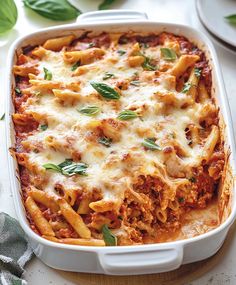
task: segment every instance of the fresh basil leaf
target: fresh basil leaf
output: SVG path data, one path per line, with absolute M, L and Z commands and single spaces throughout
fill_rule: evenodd
M 75 71 L 80 65 L 80 61 L 76 62 L 73 66 L 72 64 L 71 71 Z
M 49 125 L 43 124 L 45 125 L 40 125 L 40 129 L 43 131 L 47 130 L 48 126 Z
M 53 170 L 57 172 L 61 172 L 61 168 L 59 166 L 52 163 L 46 163 L 48 164 L 44 164 L 43 167 L 47 170 Z
M 142 66 L 145 70 L 154 71 L 158 68 L 157 67 L 151 64 L 151 59 L 143 54 L 144 53 L 139 52 L 136 54 L 144 57 L 144 61 L 142 65 Z
M 134 80 L 130 82 L 130 85 L 137 86 L 141 85 L 140 84 L 140 81 L 136 80 Z
M 151 59 L 150 58 L 143 55 L 144 57 L 144 64 L 143 62 L 142 66 L 145 70 L 154 71 L 158 68 L 150 63 Z
M 160 51 L 161 49 L 161 54 L 164 59 L 167 60 L 172 61 L 176 59 L 177 57 L 177 56 L 174 50 L 169 48 L 161 48 Z
M 13 28 L 17 20 L 18 15 L 17 8 L 14 1 L 12 0 L 2 0 L 0 4 L 0 33 L 3 33 Z
M 84 107 L 83 107 L 80 109 L 78 111 L 83 114 L 89 116 L 93 116 L 99 113 L 100 110 L 99 107 L 95 106 L 86 106 Z
M 199 78 L 200 78 L 202 70 L 197 68 L 194 68 L 194 73 L 198 79 Z
M 120 112 L 118 116 L 117 115 L 117 119 L 122 120 L 130 120 L 138 117 L 137 113 L 131 110 L 125 110 L 121 112 Z
M 88 167 L 89 166 L 84 163 L 74 163 L 74 162 L 70 164 L 61 168 L 62 174 L 69 176 L 71 176 L 77 174 L 82 175 L 86 175 L 86 170 Z
M 190 177 L 189 180 L 190 182 L 195 183 L 196 182 L 196 178 L 194 177 Z
M 105 145 L 103 146 L 110 147 L 111 146 L 112 140 L 111 138 L 104 137 L 100 137 L 98 140 L 99 143 Z
M 99 10 L 103 10 L 108 9 L 110 8 L 110 4 L 111 5 L 117 0 L 104 0 L 98 7 Z
M 65 161 L 57 165 L 61 168 L 62 168 L 66 166 L 70 165 L 74 162 L 73 161 L 72 159 L 65 159 Z
M 114 74 L 112 73 L 106 72 L 102 79 L 105 80 L 109 79 L 110 78 L 114 78 Z
M 185 199 L 184 197 L 179 197 L 178 200 L 179 203 L 184 203 Z
M 90 82 L 91 86 L 103 97 L 107 99 L 114 100 L 118 100 L 120 97 L 119 93 L 111 87 L 105 83 L 93 82 L 94 81 Z
M 191 83 L 187 82 L 186 82 L 183 87 L 182 92 L 183 93 L 187 93 L 190 89 L 192 87 Z
M 108 246 L 116 246 L 117 244 L 117 240 L 116 236 L 112 233 L 106 224 L 105 223 L 102 227 L 102 232 L 104 241 L 107 247 Z
M 74 19 L 78 17 L 81 13 L 78 9 L 73 6 L 66 0 L 23 0 L 24 5 L 44 17 L 52 20 L 59 21 L 65 21 Z
M 73 159 L 66 159 L 65 161 L 57 165 L 56 165 L 52 163 L 44 164 L 43 167 L 48 170 L 54 170 L 54 171 L 62 173 L 64 175 L 71 176 L 77 174 L 82 175 L 86 175 L 86 170 L 88 167 L 89 166 L 84 163 L 76 163 L 71 160 Z
M 21 92 L 20 88 L 16 87 L 15 86 L 15 91 L 19 96 L 21 93 Z
M 125 52 L 127 51 L 122 50 L 117 50 L 117 53 L 121 56 L 127 53 Z
M 95 46 L 96 45 L 92 42 L 88 44 L 88 48 L 91 48 Z
M 52 74 L 47 68 L 43 67 L 44 73 L 44 79 L 47 80 L 51 80 L 52 78 Z
M 155 142 L 155 138 L 148 138 L 143 140 L 145 141 L 141 144 L 146 148 L 152 150 L 161 150 L 161 147 L 156 144 Z
M 140 43 L 140 46 L 146 49 L 147 48 L 149 48 L 149 44 L 147 43 Z
M 1 121 L 5 119 L 5 113 L 0 117 L 0 121 Z
M 225 17 L 225 19 L 231 24 L 232 24 L 236 25 L 236 14 L 232 14 Z

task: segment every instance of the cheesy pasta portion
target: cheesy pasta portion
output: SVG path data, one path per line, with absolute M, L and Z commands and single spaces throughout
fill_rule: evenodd
M 40 46 L 26 47 L 19 56 L 13 70 L 16 80 L 14 96 L 15 110 L 13 117 L 16 134 L 16 145 L 12 152 L 18 160 L 24 203 L 31 228 L 37 233 L 47 239 L 55 242 L 80 245 L 108 246 L 153 243 L 174 239 L 175 233 L 181 230 L 186 212 L 206 208 L 215 199 L 225 162 L 225 157 L 218 122 L 218 110 L 211 95 L 211 71 L 204 53 L 196 46 L 183 37 L 167 33 L 143 35 L 133 33 L 121 34 L 111 34 L 105 33 L 95 36 L 86 33 L 78 39 L 73 35 L 48 40 Z

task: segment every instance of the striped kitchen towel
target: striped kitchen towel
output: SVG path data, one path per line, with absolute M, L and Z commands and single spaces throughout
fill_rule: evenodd
M 28 243 L 24 232 L 20 226 L 17 220 L 11 217 L 5 213 L 0 213 L 0 285 L 24 285 L 28 283 L 25 280 L 21 279 L 22 274 L 25 270 L 23 268 L 25 264 L 32 256 L 32 250 Z

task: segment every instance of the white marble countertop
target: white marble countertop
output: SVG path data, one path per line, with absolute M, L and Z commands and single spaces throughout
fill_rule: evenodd
M 163 284 L 208 285 L 236 284 L 236 237 L 234 237 L 235 228 L 233 228 L 224 245 L 220 252 L 214 257 L 203 263 L 188 267 L 181 271 L 186 276 L 180 277 L 176 272 L 176 277 L 167 277 L 171 274 L 159 275 L 156 278 L 156 282 L 152 274 L 151 280 L 150 277 L 137 279 L 137 284 Z M 194 0 L 126 0 L 117 0 L 117 4 L 112 6 L 115 8 L 130 9 L 134 9 L 138 11 L 146 12 L 150 19 L 165 22 L 169 22 L 186 24 L 194 27 L 206 33 L 199 21 L 195 9 Z M 21 0 L 16 0 L 19 14 L 17 23 L 13 30 L 3 35 L 0 35 L 0 84 L 1 88 L 0 97 L 0 115 L 4 113 L 5 100 L 8 100 L 4 85 L 5 81 L 4 77 L 6 62 L 6 56 L 10 45 L 18 37 L 44 27 L 51 26 L 60 23 L 47 20 L 27 9 L 23 8 Z M 49 268 L 35 257 L 26 267 L 26 271 L 24 275 L 29 284 L 38 285 L 42 284 L 46 285 L 99 284 L 131 284 L 128 280 L 118 278 L 115 283 L 109 278 L 98 276 L 97 279 L 86 274 L 65 273 Z M 234 126 L 236 122 L 236 54 L 226 50 L 214 42 L 222 69 L 232 115 L 233 122 Z M 0 152 L 2 164 L 0 175 L 0 211 L 6 212 L 15 217 L 15 213 L 11 191 L 9 184 L 9 176 L 7 166 L 7 152 L 5 144 L 5 137 L 4 122 L 0 120 Z M 95 10 L 101 1 L 97 0 L 78 0 L 81 8 L 84 12 L 88 11 Z

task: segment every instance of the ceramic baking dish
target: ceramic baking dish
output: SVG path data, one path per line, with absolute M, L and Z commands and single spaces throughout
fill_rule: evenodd
M 126 275 L 156 273 L 173 270 L 184 264 L 204 259 L 213 255 L 219 250 L 236 215 L 236 199 L 233 186 L 235 156 L 233 132 L 228 104 L 222 77 L 214 47 L 207 37 L 190 27 L 181 25 L 149 21 L 145 14 L 133 11 L 119 10 L 86 13 L 79 17 L 77 23 L 73 24 L 44 29 L 18 39 L 11 48 L 8 59 L 8 76 L 7 80 L 8 88 L 8 99 L 6 125 L 8 132 L 8 147 L 14 146 L 14 130 L 11 115 L 14 111 L 12 100 L 12 89 L 14 85 L 14 79 L 12 73 L 12 67 L 16 60 L 16 54 L 23 46 L 40 44 L 49 38 L 67 35 L 71 33 L 78 35 L 85 31 L 91 31 L 95 33 L 108 32 L 122 32 L 133 31 L 141 33 L 158 33 L 165 31 L 186 37 L 204 51 L 212 68 L 213 84 L 213 95 L 220 110 L 221 126 L 224 134 L 226 151 L 229 151 L 229 156 L 226 179 L 219 196 L 223 197 L 225 191 L 230 191 L 230 198 L 227 203 L 221 200 L 222 210 L 221 216 L 222 222 L 220 226 L 213 230 L 199 236 L 183 240 L 172 242 L 137 246 L 99 247 L 78 246 L 54 243 L 42 238 L 31 230 L 27 221 L 22 201 L 16 161 L 9 154 L 9 165 L 10 177 L 16 211 L 21 225 L 28 237 L 35 253 L 44 263 L 54 268 L 71 271 L 99 273 L 118 275 Z

